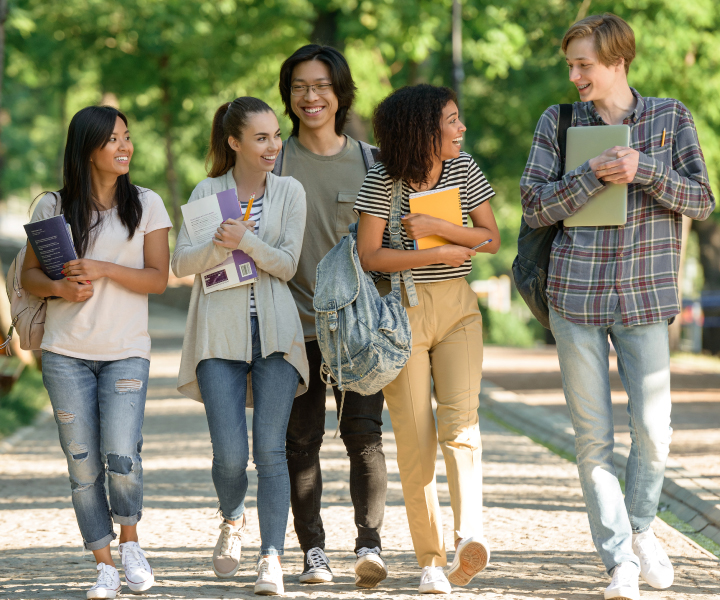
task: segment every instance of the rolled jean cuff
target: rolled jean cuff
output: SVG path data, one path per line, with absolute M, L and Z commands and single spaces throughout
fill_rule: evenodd
M 282 556 L 284 553 L 284 548 L 277 549 L 272 547 L 265 549 L 261 547 L 260 556 Z
M 109 545 L 117 536 L 113 531 L 99 540 L 97 541 L 87 543 L 84 539 L 83 542 L 85 549 L 92 551 L 102 549 Z
M 130 516 L 123 516 L 117 515 L 113 510 L 112 514 L 111 512 L 113 520 L 116 524 L 130 526 L 137 524 L 141 520 L 142 516 L 142 510 L 134 515 Z

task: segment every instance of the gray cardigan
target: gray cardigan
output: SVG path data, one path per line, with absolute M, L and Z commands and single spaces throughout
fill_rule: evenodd
M 302 328 L 295 302 L 286 284 L 295 274 L 302 246 L 306 215 L 306 199 L 302 185 L 291 177 L 278 177 L 268 172 L 262 214 L 256 234 L 245 233 L 238 247 L 253 258 L 257 266 L 258 278 L 254 285 L 255 300 L 258 316 L 262 355 L 266 357 L 274 352 L 282 352 L 285 358 L 302 376 L 296 395 L 306 392 L 309 373 Z M 177 389 L 184 395 L 203 402 L 196 376 L 196 367 L 201 360 L 211 358 L 250 361 L 252 357 L 252 343 L 250 331 L 250 285 L 205 294 L 198 274 L 223 262 L 232 251 L 215 245 L 211 241 L 201 246 L 193 246 L 183 223 L 176 245 L 171 264 L 173 272 L 179 277 L 195 274 L 184 338 Z M 232 171 L 219 177 L 205 179 L 197 185 L 189 198 L 189 202 L 236 187 Z

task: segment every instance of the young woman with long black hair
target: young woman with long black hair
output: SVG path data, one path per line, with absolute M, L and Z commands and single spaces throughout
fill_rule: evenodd
M 250 374 L 253 401 L 253 455 L 258 477 L 257 505 L 261 544 L 255 593 L 267 595 L 284 593 L 280 556 L 283 552 L 290 501 L 290 486 L 285 449 L 285 437 L 294 397 L 306 390 L 309 376 L 302 326 L 296 305 L 287 284 L 296 272 L 303 239 L 306 211 L 303 185 L 291 177 L 277 177 L 270 172 L 282 146 L 277 118 L 268 104 L 256 98 L 242 97 L 221 105 L 214 116 L 208 157 L 209 177 L 198 184 L 188 202 L 235 188 L 243 213 L 250 210 L 249 220 L 228 219 L 218 229 L 214 239 L 199 245 L 192 245 L 185 224 L 179 234 L 171 265 L 176 276 L 196 275 L 191 298 L 182 355 L 178 386 L 179 392 L 204 403 L 213 447 L 212 475 L 222 515 L 221 532 L 212 557 L 215 574 L 224 579 L 236 575 L 240 562 L 242 529 L 245 525 L 245 498 L 248 486 L 247 469 L 249 454 L 246 415 L 247 381 Z M 255 283 L 204 294 L 200 274 L 226 260 L 238 248 L 253 258 L 259 275 Z M 248 200 L 253 194 L 255 199 L 250 209 Z
M 403 299 L 410 320 L 413 342 L 411 357 L 395 381 L 383 389 L 397 442 L 398 462 L 410 528 L 417 559 L 423 569 L 419 589 L 421 593 L 450 593 L 449 581 L 462 586 L 487 565 L 489 554 L 482 527 L 482 492 L 481 447 L 477 413 L 482 364 L 482 324 L 477 299 L 464 278 L 470 272 L 474 246 L 492 240 L 477 251 L 495 253 L 500 245 L 498 230 L 488 198 L 495 194 L 471 156 L 460 151 L 465 126 L 460 122 L 455 93 L 449 88 L 421 85 L 396 90 L 377 107 L 373 121 L 380 161 L 368 172 L 354 208 L 359 212 L 358 251 L 364 269 L 376 274 L 381 295 L 390 292 L 389 273 L 411 269 L 419 303 L 411 308 L 404 286 Z M 409 193 L 459 186 L 463 225 L 471 218 L 471 228 L 426 215 L 410 213 Z M 435 463 L 438 440 L 445 459 L 454 523 L 456 554 L 447 578 L 442 570 L 446 560 L 439 503 L 435 486 Z M 402 234 L 403 250 L 391 249 L 389 222 L 393 183 L 401 181 Z M 430 249 L 414 250 L 413 241 L 431 235 L 439 235 L 450 243 Z M 437 427 L 431 404 L 431 377 L 437 402 Z
M 110 551 L 110 543 L 115 537 L 113 521 L 121 525 L 119 551 L 128 587 L 137 594 L 153 586 L 154 575 L 138 543 L 137 524 L 141 518 L 143 491 L 140 453 L 150 354 L 150 338 L 148 334 L 148 293 L 162 293 L 167 285 L 169 256 L 168 233 L 171 223 L 161 198 L 153 191 L 132 185 L 128 173 L 133 151 L 125 115 L 110 106 L 85 107 L 75 115 L 70 123 L 64 157 L 63 189 L 43 196 L 33 213 L 32 222 L 54 217 L 58 202 L 70 227 L 78 259 L 64 264 L 65 278 L 54 282 L 43 271 L 32 247 L 28 246 L 22 274 L 22 286 L 33 294 L 49 298 L 42 347 L 43 380 L 51 401 L 69 471 L 74 509 L 84 544 L 95 556 L 98 574 L 96 583 L 87 593 L 87 598 L 114 598 L 122 585 Z M 105 471 L 109 476 L 109 506 L 105 488 Z

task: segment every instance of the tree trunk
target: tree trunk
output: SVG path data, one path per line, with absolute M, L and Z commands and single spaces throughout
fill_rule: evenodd
M 703 307 L 706 322 L 708 326 L 703 328 L 703 349 L 715 354 L 720 354 L 720 302 L 710 302 L 710 296 L 716 299 L 720 296 L 720 220 L 713 215 L 705 221 L 693 221 L 692 226 L 699 236 L 700 256 L 700 261 L 703 268 L 705 281 L 703 293 L 704 298 Z M 719 326 L 711 326 L 717 322 Z
M 342 51 L 344 45 L 343 41 L 339 40 L 338 35 L 338 20 L 339 10 L 335 10 L 319 12 L 313 26 L 311 37 L 312 42 L 316 44 L 329 45 Z
M 172 215 L 175 231 L 179 233 L 182 221 L 180 206 L 180 197 L 177 176 L 174 163 L 175 162 L 172 141 L 172 126 L 173 128 L 171 105 L 171 98 L 168 80 L 163 77 L 161 85 L 162 85 L 163 122 L 164 130 L 163 135 L 165 143 L 166 161 L 166 177 L 171 201 L 172 211 Z M 163 56 L 160 63 L 161 71 L 164 72 L 168 69 L 169 60 L 168 56 Z
M 461 88 L 464 77 L 464 72 L 462 58 L 462 6 L 460 0 L 453 0 L 452 11 L 452 38 L 453 88 L 457 96 L 458 104 L 459 118 L 463 119 Z

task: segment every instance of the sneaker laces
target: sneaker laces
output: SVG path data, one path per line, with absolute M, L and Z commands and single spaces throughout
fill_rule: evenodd
M 112 571 L 113 567 L 104 563 L 99 563 L 97 566 L 98 575 L 96 584 L 95 584 L 94 588 L 113 588 L 114 579 L 112 575 Z
M 429 583 L 442 580 L 443 568 L 439 566 L 430 566 L 426 567 L 423 567 L 421 578 L 421 584 Z
M 647 562 L 653 562 L 654 560 L 662 562 L 662 553 L 658 551 L 660 547 L 659 542 L 654 534 L 654 532 L 650 531 L 650 535 L 640 535 L 635 541 L 634 545 L 638 552 L 641 559 Z
M 219 527 L 222 532 L 222 539 L 220 551 L 220 555 L 232 555 L 235 548 L 236 544 L 240 543 L 241 530 L 231 524 L 226 522 L 222 522 Z
M 381 551 L 379 547 L 370 548 L 366 547 L 362 547 L 356 553 L 358 558 L 370 554 L 375 554 L 380 555 Z
M 122 555 L 123 565 L 126 569 L 141 568 L 145 568 L 143 557 L 146 557 L 145 553 L 137 543 L 128 543 L 123 545 Z
M 618 587 L 637 584 L 638 580 L 639 572 L 638 568 L 632 563 L 622 563 L 617 566 L 613 572 L 613 577 L 611 585 Z
M 314 547 L 307 552 L 306 562 L 314 568 L 321 568 L 326 567 L 329 562 L 327 557 L 322 549 L 318 547 Z
M 271 580 L 273 579 L 271 572 L 273 569 L 273 563 L 269 557 L 261 557 L 258 562 L 257 568 L 258 576 L 258 580 L 268 579 Z

